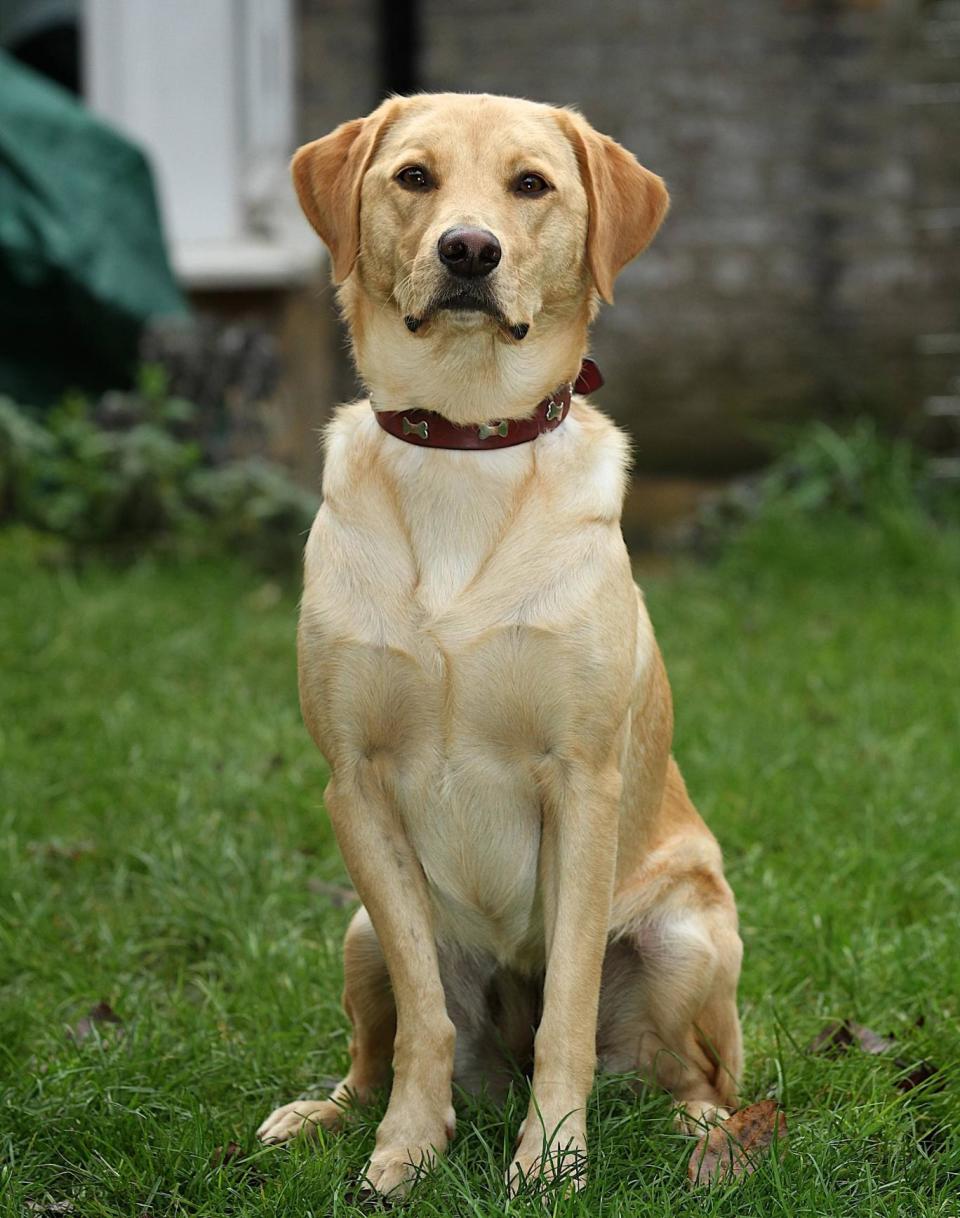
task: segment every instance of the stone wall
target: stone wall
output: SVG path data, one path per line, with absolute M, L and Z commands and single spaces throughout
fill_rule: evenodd
M 960 1 L 950 0 L 612 0 L 590 6 L 570 0 L 419 0 L 421 87 L 509 93 L 578 106 L 594 125 L 621 141 L 668 181 L 673 209 L 653 247 L 621 277 L 614 309 L 603 309 L 593 346 L 608 381 L 598 402 L 633 431 L 639 469 L 721 473 L 755 464 L 783 422 L 811 416 L 834 417 L 865 409 L 929 433 L 925 403 L 948 403 L 957 396 L 960 353 Z M 370 0 L 302 0 L 301 89 L 304 136 L 318 134 L 376 101 L 376 5 Z

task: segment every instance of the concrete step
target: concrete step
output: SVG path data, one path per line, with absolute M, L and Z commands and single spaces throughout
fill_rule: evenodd
M 944 418 L 960 418 L 960 395 L 934 395 L 927 398 L 923 404 L 924 411 L 929 417 Z

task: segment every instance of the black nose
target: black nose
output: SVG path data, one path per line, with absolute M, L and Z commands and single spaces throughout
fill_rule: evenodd
M 453 274 L 463 277 L 481 277 L 490 273 L 499 263 L 502 251 L 498 239 L 487 230 L 464 227 L 454 227 L 443 233 L 438 242 L 438 257 Z

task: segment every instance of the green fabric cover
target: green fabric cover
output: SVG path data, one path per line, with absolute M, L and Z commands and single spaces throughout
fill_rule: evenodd
M 0 392 L 29 405 L 45 405 L 73 387 L 91 391 L 124 385 L 135 366 L 138 339 L 145 321 L 153 316 L 187 314 L 187 307 L 168 264 L 150 168 L 140 150 L 96 117 L 68 93 L 0 52 Z

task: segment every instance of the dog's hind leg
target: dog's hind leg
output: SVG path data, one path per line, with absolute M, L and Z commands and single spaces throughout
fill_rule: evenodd
M 269 1143 L 282 1142 L 302 1132 L 315 1132 L 318 1127 L 332 1129 L 341 1125 L 347 1106 L 366 1104 L 375 1090 L 386 1084 L 389 1078 L 396 1026 L 396 1012 L 387 969 L 380 947 L 366 910 L 361 906 L 351 921 L 344 941 L 344 965 L 345 981 L 343 1004 L 353 1027 L 349 1049 L 351 1062 L 347 1076 L 337 1085 L 328 1101 L 300 1100 L 284 1105 L 273 1112 L 258 1130 L 258 1137 Z
M 602 1067 L 613 1072 L 633 1073 L 668 1090 L 674 1097 L 679 1125 L 688 1131 L 728 1116 L 737 1106 L 737 1089 L 742 1063 L 741 1035 L 736 1005 L 736 990 L 742 949 L 732 906 L 698 907 L 689 889 L 683 898 L 656 918 L 635 924 L 609 945 L 604 964 L 598 1031 L 598 1054 Z

